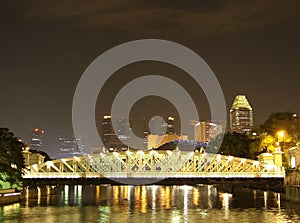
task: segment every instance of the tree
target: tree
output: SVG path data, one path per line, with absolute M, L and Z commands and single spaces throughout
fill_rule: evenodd
M 264 123 L 254 130 L 257 134 L 257 137 L 259 140 L 258 150 L 261 152 L 274 152 L 276 148 L 280 147 L 285 154 L 283 161 L 285 162 L 285 159 L 287 155 L 287 149 L 292 147 L 296 145 L 299 140 L 300 132 L 300 120 L 296 114 L 289 111 L 284 112 L 272 113 Z
M 226 155 L 230 155 L 238 157 L 246 158 L 255 159 L 255 154 L 251 153 L 251 144 L 256 140 L 249 138 L 246 134 L 242 134 L 234 132 L 232 133 L 229 132 L 224 135 L 223 141 L 220 147 L 219 152 L 221 154 Z
M 22 177 L 23 171 L 25 167 L 24 158 L 22 152 L 26 145 L 23 143 L 11 132 L 6 128 L 0 128 L 0 188 L 9 187 L 19 187 L 22 182 Z
M 288 111 L 284 112 L 272 113 L 268 118 L 263 124 L 259 126 L 258 130 L 260 134 L 271 135 L 275 137 L 276 137 L 277 132 L 281 131 L 282 130 L 286 131 L 287 134 L 286 137 L 290 137 L 292 141 L 296 142 L 299 140 L 300 130 L 300 121 L 298 117 L 295 113 Z

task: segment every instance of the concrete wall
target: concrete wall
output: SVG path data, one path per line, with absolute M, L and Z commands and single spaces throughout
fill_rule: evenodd
M 298 171 L 294 171 L 289 173 L 288 173 L 285 178 L 285 198 L 286 200 L 298 203 L 300 203 L 300 174 Z
M 292 171 L 294 172 L 287 173 L 285 177 L 285 182 L 284 182 L 286 186 L 299 186 L 300 184 L 300 173 L 297 171 Z
M 300 187 L 296 186 L 285 186 L 285 198 L 286 200 L 298 203 L 300 203 Z
M 0 196 L 0 205 L 6 205 L 18 202 L 20 201 L 20 194 L 16 194 L 18 195 L 4 196 Z

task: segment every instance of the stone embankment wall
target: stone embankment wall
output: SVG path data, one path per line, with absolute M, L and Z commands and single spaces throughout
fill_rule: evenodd
M 15 189 L 8 189 L 6 190 L 0 190 L 0 205 L 5 205 L 15 203 L 20 201 L 20 193 L 16 192 Z
M 287 174 L 285 178 L 285 199 L 293 202 L 300 203 L 300 172 L 296 171 L 294 171 L 292 172 Z

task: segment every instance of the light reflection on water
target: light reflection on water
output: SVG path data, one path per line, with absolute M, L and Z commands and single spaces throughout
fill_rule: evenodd
M 25 198 L 18 204 L 16 204 L 0 207 L 0 222 L 82 222 L 177 222 L 278 222 L 286 222 L 291 219 L 295 222 L 300 222 L 299 209 L 297 205 L 280 200 L 280 194 L 272 192 L 253 191 L 244 189 L 237 189 L 234 194 L 222 192 L 211 186 L 204 185 L 194 186 L 123 186 L 97 185 L 65 185 L 58 187 L 42 187 L 25 189 L 23 194 Z

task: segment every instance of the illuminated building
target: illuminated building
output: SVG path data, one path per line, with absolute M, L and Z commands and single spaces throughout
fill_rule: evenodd
M 169 134 L 175 134 L 174 125 L 174 118 L 172 117 L 168 117 L 166 124 L 167 129 L 166 133 Z
M 30 146 L 31 149 L 39 151 L 43 149 L 43 138 L 45 131 L 37 128 L 36 128 L 31 131 Z
M 245 95 L 237 95 L 230 110 L 230 128 L 231 132 L 243 133 L 247 133 L 250 132 L 253 125 L 253 112 L 252 108 L 247 99 Z
M 146 137 L 150 134 L 164 135 L 165 134 L 175 134 L 174 124 L 175 120 L 173 117 L 169 116 L 165 122 L 160 124 L 159 124 L 153 119 L 150 121 L 146 118 L 143 119 L 143 132 L 144 138 L 148 138 Z M 151 125 L 151 130 L 150 132 L 149 125 Z M 158 124 L 158 126 L 156 125 Z
M 149 123 L 149 119 L 144 118 L 143 121 L 143 134 L 144 142 L 143 140 L 144 146 L 143 150 L 144 149 L 147 148 L 148 142 L 148 135 L 150 134 Z
M 156 125 L 155 121 L 156 120 L 152 119 L 149 124 L 149 119 L 144 118 L 143 121 L 143 128 L 144 144 L 144 148 L 145 148 L 149 149 L 153 147 L 156 148 L 163 144 L 161 144 L 157 142 L 162 140 L 165 143 L 169 141 L 179 139 L 179 135 L 175 135 L 174 124 L 174 118 L 170 116 L 167 119 L 167 121 L 157 126 Z M 149 125 L 151 125 L 151 130 L 150 132 Z M 170 136 L 173 135 L 175 136 Z
M 75 136 L 69 137 L 59 136 L 58 140 L 59 158 L 64 158 L 76 156 L 83 155 L 83 151 L 85 150 L 85 138 L 83 137 L 73 137 Z
M 121 118 L 119 120 L 118 118 L 117 132 L 117 136 L 119 140 L 123 142 L 121 145 L 121 149 L 124 150 L 125 150 L 131 145 L 130 142 L 131 137 L 129 129 L 130 130 L 131 130 L 130 125 L 130 123 L 125 120 L 127 119 Z
M 188 136 L 186 135 L 169 134 L 159 135 L 155 135 L 150 134 L 147 138 L 148 138 L 148 144 L 147 149 L 150 149 L 157 148 L 169 142 L 176 140 L 188 140 Z
M 124 119 L 118 119 L 118 123 L 117 124 L 118 128 L 117 131 L 117 135 L 114 131 L 112 123 L 112 119 L 111 115 L 105 115 L 103 116 L 102 127 L 102 139 L 105 147 L 111 152 L 116 151 L 125 150 L 129 147 L 128 146 L 121 142 L 123 141 L 127 143 L 125 144 L 129 144 L 130 137 L 127 130 L 129 129 L 129 123 Z
M 201 142 L 203 142 L 208 143 L 210 140 L 215 138 L 222 133 L 223 128 L 222 125 L 214 123 L 210 121 L 193 121 L 194 131 L 194 140 Z

